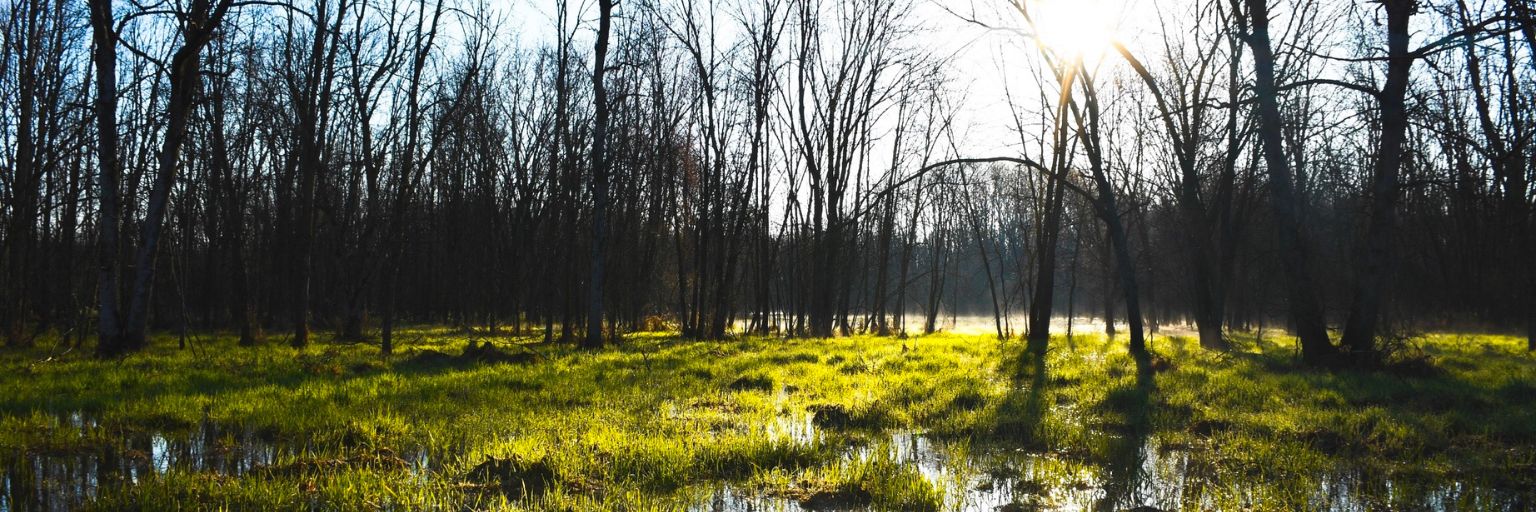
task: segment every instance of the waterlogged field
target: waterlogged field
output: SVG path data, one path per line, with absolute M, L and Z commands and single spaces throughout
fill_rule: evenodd
M 530 509 L 535 510 L 1120 510 L 1148 507 L 1170 510 L 1513 510 L 1536 506 L 1536 361 L 1515 338 L 1434 335 L 1418 341 L 1428 362 L 1367 374 L 1298 368 L 1290 339 L 1239 337 L 1233 354 L 1209 354 L 1187 339 L 1156 337 L 1151 364 L 1136 364 L 1118 341 L 1096 336 L 1058 337 L 1046 358 L 1027 357 L 1021 342 L 967 334 L 894 339 L 683 341 L 667 335 L 632 335 L 623 346 L 596 352 L 425 328 L 402 336 L 408 343 L 390 360 L 368 345 L 238 348 L 230 338 L 207 338 L 183 351 L 164 338 L 147 352 L 119 361 L 97 361 L 75 354 L 5 353 L 0 362 L 0 511 L 85 509 L 386 510 Z

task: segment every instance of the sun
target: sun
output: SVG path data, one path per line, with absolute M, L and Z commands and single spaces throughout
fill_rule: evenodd
M 1114 3 L 1101 0 L 1030 0 L 1025 3 L 1038 42 L 1060 58 L 1069 59 L 1081 58 L 1087 61 L 1097 60 L 1110 50 L 1116 37 L 1113 23 L 1116 17 L 1107 4 Z

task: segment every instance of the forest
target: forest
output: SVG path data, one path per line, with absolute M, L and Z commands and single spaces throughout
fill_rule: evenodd
M 0 512 L 40 510 L 1329 510 L 1529 510 L 1536 501 L 1536 3 L 1515 0 L 5 0 L 0 18 Z

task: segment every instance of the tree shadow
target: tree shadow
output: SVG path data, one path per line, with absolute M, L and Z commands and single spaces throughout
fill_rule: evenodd
M 1001 402 L 992 434 L 997 438 L 1031 451 L 1044 451 L 1052 448 L 1051 441 L 1041 427 L 1048 411 L 1045 394 L 1050 384 L 1046 363 L 1047 354 L 1037 350 L 1021 349 L 1017 357 L 1006 360 L 1002 368 L 1010 384 L 1008 393 Z
M 1102 443 L 1091 446 L 1060 446 L 1071 438 L 1055 439 L 1046 424 L 1050 413 L 1050 394 L 1057 384 L 1071 385 L 1058 379 L 1052 379 L 1045 354 L 1021 348 L 1017 357 L 1006 360 L 1001 369 L 1012 384 L 999 409 L 993 434 L 1000 441 L 1029 452 L 1042 453 L 1069 453 L 1084 449 L 1089 451 L 1074 453 L 1101 463 L 1103 469 L 1099 483 L 1104 493 L 1093 505 L 1094 510 L 1120 510 L 1144 505 L 1140 493 L 1146 479 L 1147 447 L 1153 430 L 1152 413 L 1156 365 L 1151 355 L 1132 356 L 1136 369 L 1134 383 L 1108 391 L 1103 404 L 1108 421 L 1103 425 Z M 1093 347 L 1089 350 L 1103 350 L 1109 347 Z
M 1253 382 L 1262 382 L 1280 377 L 1295 379 L 1304 384 L 1300 389 L 1334 398 L 1334 403 L 1317 403 L 1317 407 L 1358 411 L 1368 409 L 1389 415 L 1419 438 L 1447 441 L 1446 434 L 1489 435 L 1507 442 L 1536 443 L 1536 383 L 1529 380 L 1530 374 L 1521 361 L 1496 352 L 1479 353 L 1473 350 L 1447 350 L 1441 347 L 1428 350 L 1429 357 L 1409 365 L 1393 365 L 1377 368 L 1323 368 L 1305 365 L 1289 354 L 1236 352 L 1227 356 L 1243 364 L 1232 367 L 1233 378 Z M 1450 432 L 1437 431 L 1446 427 Z
M 1112 419 L 1111 424 L 1120 427 L 1118 432 L 1107 433 L 1104 448 L 1102 482 L 1104 494 L 1095 506 L 1095 510 L 1110 511 L 1126 509 L 1145 510 L 1140 493 L 1146 473 L 1148 442 L 1152 432 L 1152 395 L 1155 389 L 1153 357 L 1149 354 L 1135 354 L 1136 378 L 1134 385 L 1120 387 L 1109 391 L 1104 403 Z

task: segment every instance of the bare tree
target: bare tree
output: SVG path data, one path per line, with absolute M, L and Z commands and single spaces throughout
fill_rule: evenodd
M 610 30 L 614 0 L 598 0 L 599 12 L 599 26 L 594 47 L 593 83 L 595 112 L 592 151 L 592 180 L 593 208 L 591 256 L 591 271 L 588 289 L 588 312 L 587 335 L 583 346 L 590 349 L 600 348 L 604 345 L 603 331 L 604 305 L 603 300 L 606 263 L 605 244 L 607 236 L 607 220 L 609 177 L 606 151 L 609 117 L 608 95 L 604 79 L 608 67 L 607 60 Z

